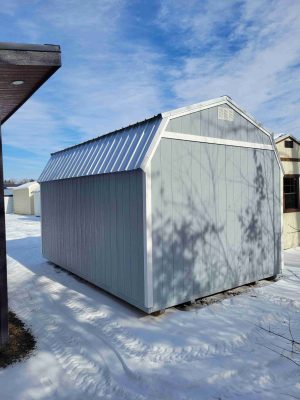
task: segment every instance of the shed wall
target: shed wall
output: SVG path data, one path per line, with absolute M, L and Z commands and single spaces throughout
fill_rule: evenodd
M 167 126 L 166 130 L 170 132 L 185 133 L 194 135 L 242 141 L 253 143 L 257 143 L 269 145 L 271 144 L 270 138 L 263 132 L 249 121 L 226 104 L 222 104 L 221 106 L 217 106 L 206 109 L 171 119 Z M 232 121 L 221 119 L 219 117 L 219 109 L 231 110 L 233 118 Z
M 283 214 L 283 235 L 284 249 L 299 247 L 300 243 L 300 212 L 288 212 Z
M 273 151 L 167 139 L 162 139 L 151 162 L 152 200 L 152 222 L 154 302 L 154 309 L 159 309 L 218 292 L 260 279 L 278 274 L 280 270 L 281 233 L 280 182 L 280 170 Z
M 46 182 L 41 184 L 42 226 L 42 241 L 43 255 L 52 262 L 82 277 L 88 281 L 143 309 L 144 305 L 144 263 L 143 240 L 143 181 L 142 170 L 109 174 Z
M 41 217 L 41 204 L 40 193 L 40 189 L 39 191 L 35 191 L 33 192 L 34 204 L 34 215 L 39 217 L 40 215 Z
M 4 209 L 6 214 L 14 213 L 13 212 L 13 196 L 11 195 L 5 195 L 4 198 Z
M 33 198 L 28 188 L 23 188 L 25 189 L 14 190 L 13 195 L 13 201 L 14 213 L 17 214 L 25 215 L 29 215 L 33 214 Z

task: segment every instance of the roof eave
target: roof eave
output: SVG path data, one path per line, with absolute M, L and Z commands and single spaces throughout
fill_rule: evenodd
M 275 143 L 277 144 L 289 138 L 295 142 L 300 145 L 300 141 L 297 140 L 293 135 L 285 134 L 280 136 L 275 139 Z
M 42 45 L 11 43 L 6 43 L 0 42 L 0 63 L 1 73 L 0 78 L 1 92 L 0 94 L 1 124 L 5 123 L 61 66 L 61 55 L 60 46 L 56 45 Z M 18 80 L 26 82 L 22 86 L 14 87 L 10 84 L 15 80 Z
M 19 103 L 18 104 L 15 108 L 11 110 L 1 122 L 1 125 L 3 125 L 19 108 L 36 92 L 52 75 L 59 69 L 61 65 L 59 66 L 51 67 L 51 69 L 49 69 L 49 73 L 34 86 L 31 91 L 28 92 L 28 94 L 24 100 Z
M 60 47 L 59 45 L 47 44 L 30 44 L 24 43 L 4 42 L 0 42 L 0 50 L 14 50 L 27 51 L 52 52 L 56 52 L 60 53 L 61 51 Z

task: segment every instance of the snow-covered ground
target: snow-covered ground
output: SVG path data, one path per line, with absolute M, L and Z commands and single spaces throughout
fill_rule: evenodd
M 10 308 L 30 326 L 38 342 L 37 350 L 31 358 L 0 371 L 0 400 L 53 399 L 83 400 L 96 399 L 177 399 L 277 399 L 300 398 L 300 367 L 292 361 L 300 364 L 299 347 L 292 354 L 290 341 L 259 328 L 264 327 L 289 338 L 291 332 L 295 339 L 300 340 L 300 248 L 285 252 L 286 264 L 282 279 L 277 282 L 202 308 L 193 307 L 186 311 L 170 309 L 160 317 L 147 316 L 123 302 L 79 280 L 48 263 L 42 258 L 40 250 L 40 223 L 39 218 L 7 215 L 9 299 Z

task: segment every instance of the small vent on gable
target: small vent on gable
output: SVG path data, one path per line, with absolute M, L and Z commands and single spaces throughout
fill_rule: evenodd
M 230 121 L 234 121 L 234 110 L 230 109 L 232 108 L 218 107 L 218 119 L 223 120 Z

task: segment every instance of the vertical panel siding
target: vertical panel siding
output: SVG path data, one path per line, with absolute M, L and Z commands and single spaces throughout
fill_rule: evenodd
M 238 113 L 234 111 L 234 121 L 230 121 L 218 119 L 218 107 L 211 107 L 211 108 L 200 111 L 179 117 L 170 120 L 166 130 L 172 132 L 184 133 L 203 136 L 252 142 L 252 143 L 271 144 L 269 137 L 258 128 Z M 223 108 L 231 108 L 227 105 L 222 105 Z
M 162 156 L 161 161 L 162 181 L 161 185 L 164 195 L 162 198 L 162 207 L 161 211 L 162 221 L 162 238 L 161 236 L 162 244 L 162 283 L 161 304 L 173 302 L 173 290 L 174 286 L 173 275 L 173 266 L 174 262 L 173 253 L 174 248 L 173 229 L 173 203 L 166 201 L 168 198 L 172 198 L 172 175 L 173 171 L 172 166 L 172 143 L 169 147 L 167 143 L 162 142 L 162 151 L 161 149 Z M 160 279 L 159 274 L 158 276 L 158 282 Z M 154 285 L 156 285 L 156 276 L 155 281 Z
M 217 202 L 218 212 L 218 222 L 219 226 L 218 233 L 218 237 L 219 241 L 214 244 L 217 249 L 222 248 L 226 248 L 227 244 L 227 233 L 226 229 L 227 225 L 227 205 L 228 203 L 226 194 L 228 189 L 227 174 L 226 150 L 226 146 L 218 146 L 218 169 L 217 180 L 218 184 L 216 186 L 217 194 L 217 198 L 223 200 Z M 214 286 L 214 290 L 217 292 L 221 291 L 224 285 L 224 281 L 223 277 L 225 276 L 228 267 L 226 258 L 222 257 L 221 253 L 217 251 L 218 257 L 218 274 L 213 278 L 215 279 Z
M 152 231 L 153 229 L 152 242 L 153 252 L 152 259 L 152 263 L 155 267 L 153 273 L 153 284 L 155 287 L 156 298 L 155 299 L 155 308 L 159 309 L 161 304 L 166 303 L 166 299 L 163 299 L 164 287 L 167 283 L 166 280 L 163 260 L 164 256 L 163 228 L 166 224 L 164 212 L 164 202 L 163 204 L 164 194 L 161 190 L 165 191 L 164 174 L 164 170 L 162 169 L 163 163 L 161 156 L 162 150 L 164 153 L 164 160 L 166 157 L 165 151 L 163 150 L 164 142 L 162 141 L 155 152 L 154 159 L 156 160 L 156 164 L 159 168 L 152 168 L 151 175 L 152 186 L 151 191 L 152 199 L 156 199 L 152 203 Z
M 279 270 L 280 240 L 279 168 L 273 151 L 198 143 L 185 142 L 163 138 L 152 161 L 153 274 L 154 286 L 154 309 L 162 308 L 214 293 L 277 274 Z
M 201 183 L 201 192 L 200 196 L 201 200 L 201 204 L 195 204 L 193 211 L 193 216 L 195 223 L 195 232 L 199 231 L 200 235 L 199 240 L 197 236 L 196 239 L 202 246 L 202 252 L 200 274 L 200 291 L 205 295 L 210 293 L 211 271 L 211 247 L 210 243 L 211 231 L 214 227 L 207 222 L 212 220 L 212 210 L 210 206 L 212 203 L 212 187 L 211 182 L 212 178 L 211 163 L 208 144 L 204 144 L 202 147 L 196 146 L 200 152 Z M 202 215 L 207 215 L 207 220 L 203 220 L 202 225 L 200 220 L 203 216 L 198 216 L 196 211 L 200 208 L 202 211 Z M 196 180 L 197 178 L 198 170 L 196 173 Z M 197 262 L 196 258 L 195 262 Z
M 124 299 L 141 308 L 144 306 L 143 224 L 142 181 L 142 171 L 133 171 L 49 182 L 41 184 L 41 197 L 43 214 L 42 221 L 42 237 L 43 253 L 45 257 L 54 263 L 70 271 Z

